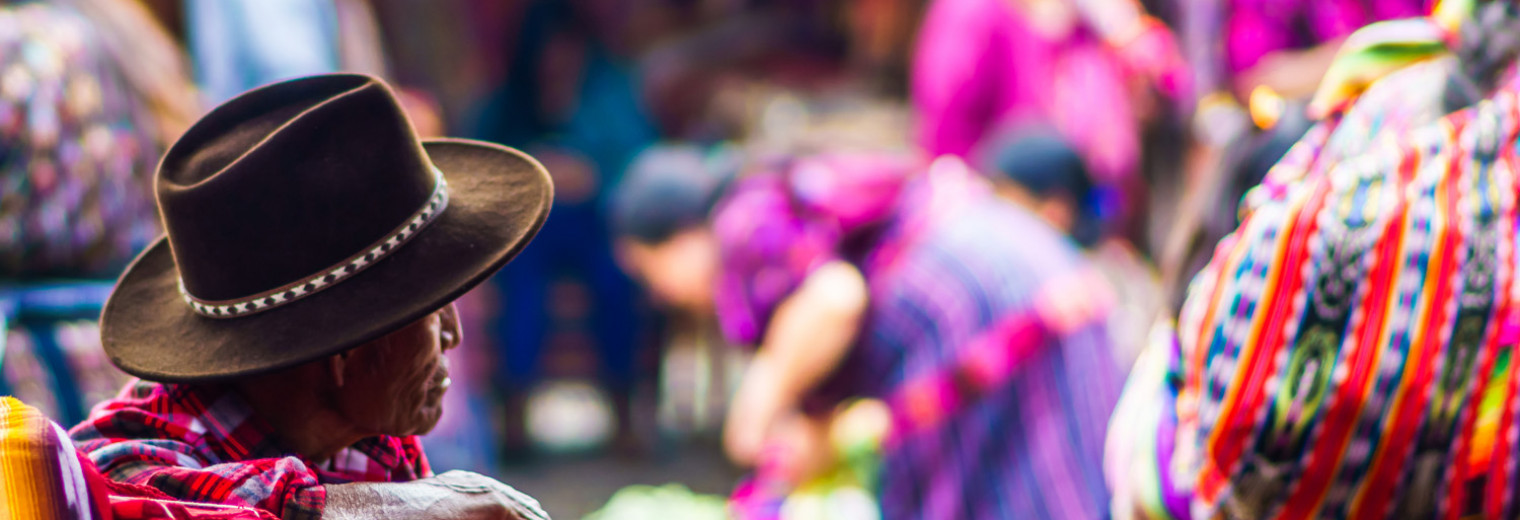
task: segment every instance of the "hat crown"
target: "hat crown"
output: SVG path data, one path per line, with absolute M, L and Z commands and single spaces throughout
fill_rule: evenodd
M 389 235 L 427 203 L 437 182 L 433 168 L 392 92 L 380 81 L 364 75 L 336 74 L 285 82 L 250 91 L 212 110 L 169 149 L 158 170 L 156 190 L 169 240 L 185 291 L 204 300 L 231 300 L 269 291 L 329 269 Z

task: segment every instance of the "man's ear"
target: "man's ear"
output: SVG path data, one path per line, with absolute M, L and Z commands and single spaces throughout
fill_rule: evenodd
M 353 351 L 352 349 L 332 356 L 328 358 L 328 367 L 331 379 L 334 385 L 339 388 L 343 387 L 345 383 L 345 373 L 349 358 Z

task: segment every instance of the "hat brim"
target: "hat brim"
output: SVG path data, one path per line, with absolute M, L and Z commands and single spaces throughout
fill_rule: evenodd
M 401 328 L 450 303 L 501 268 L 527 245 L 547 219 L 553 196 L 552 182 L 543 166 L 524 153 L 501 145 L 458 139 L 424 140 L 423 148 L 448 181 L 450 198 L 447 208 L 415 238 L 369 268 L 321 292 L 262 313 L 236 318 L 210 319 L 193 312 L 178 290 L 179 275 L 167 239 L 161 238 L 139 255 L 119 280 L 101 315 L 101 332 L 104 349 L 111 361 L 125 372 L 149 380 L 165 382 L 202 382 L 270 372 L 336 354 Z

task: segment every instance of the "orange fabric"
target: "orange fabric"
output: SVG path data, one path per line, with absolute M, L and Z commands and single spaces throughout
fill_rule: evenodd
M 0 397 L 0 520 L 67 519 L 91 520 L 102 518 L 95 510 L 84 482 L 84 475 L 72 446 L 64 432 L 37 410 L 11 397 Z

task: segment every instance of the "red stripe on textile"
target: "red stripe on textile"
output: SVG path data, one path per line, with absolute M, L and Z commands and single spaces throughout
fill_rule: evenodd
M 1515 237 L 1513 233 L 1501 233 L 1501 238 L 1508 247 L 1502 250 L 1506 255 L 1498 262 L 1505 281 L 1499 294 L 1503 302 L 1504 311 L 1498 314 L 1500 318 L 1500 332 L 1495 340 L 1501 349 L 1507 348 L 1511 351 L 1509 375 L 1498 428 L 1494 441 L 1494 452 L 1487 469 L 1488 479 L 1485 491 L 1486 498 L 1483 512 L 1486 518 L 1501 518 L 1505 511 L 1509 507 L 1511 479 L 1509 467 L 1514 456 L 1514 446 L 1510 440 L 1518 419 L 1515 414 L 1516 394 L 1520 387 L 1520 369 L 1514 365 L 1520 358 L 1520 349 L 1516 349 L 1520 339 L 1520 320 L 1517 320 L 1516 305 L 1512 298 L 1515 288 Z M 1499 160 L 1510 181 L 1510 185 L 1501 188 L 1513 191 L 1520 186 L 1516 181 L 1517 166 L 1513 147 L 1506 147 L 1506 151 Z M 1515 207 L 1511 207 L 1509 215 L 1501 223 L 1501 229 L 1513 229 L 1520 218 Z
M 1254 344 L 1248 344 L 1248 357 L 1239 361 L 1237 374 L 1244 373 L 1244 378 L 1236 377 L 1221 406 L 1219 418 L 1211 435 L 1200 485 L 1212 486 L 1215 496 L 1229 475 L 1235 471 L 1247 440 L 1252 437 L 1259 409 L 1263 406 L 1265 382 L 1276 369 L 1277 351 L 1282 348 L 1283 329 L 1289 319 L 1296 290 L 1302 283 L 1303 267 L 1309 256 L 1308 240 L 1317 232 L 1317 215 L 1323 209 L 1330 184 L 1322 182 L 1317 184 L 1312 195 L 1297 212 L 1291 228 L 1284 230 L 1288 237 L 1284 253 L 1277 256 L 1283 260 L 1274 268 L 1262 301 L 1270 301 L 1270 307 L 1251 336 Z
M 1356 519 L 1382 519 L 1389 502 L 1389 496 L 1406 454 L 1408 442 L 1400 443 L 1392 441 L 1392 434 L 1385 433 L 1368 468 L 1369 481 L 1364 481 L 1360 491 L 1356 493 L 1349 510 L 1349 517 Z M 1429 367 L 1429 357 L 1435 354 L 1420 347 L 1421 338 L 1411 338 L 1411 347 L 1404 365 L 1399 384 L 1392 399 L 1393 404 L 1384 420 L 1383 432 L 1392 432 L 1401 427 L 1408 429 L 1405 441 L 1411 438 L 1420 418 L 1419 410 L 1423 408 L 1423 400 L 1417 407 L 1405 409 L 1403 404 L 1410 399 L 1409 391 L 1412 387 L 1417 390 L 1424 386 L 1410 386 L 1423 362 L 1416 358 L 1424 351 L 1426 355 L 1424 366 Z M 1422 164 L 1424 157 L 1417 149 L 1406 155 L 1399 166 L 1400 181 L 1406 190 Z M 1448 237 L 1443 231 L 1438 238 L 1432 256 L 1437 263 L 1450 259 L 1450 252 L 1442 253 L 1440 249 Z M 1404 215 L 1404 224 L 1409 226 L 1407 210 Z M 1366 500 L 1370 494 L 1380 497 L 1370 501 Z M 1433 225 L 1432 232 L 1443 227 Z M 1429 273 L 1427 265 L 1426 279 L 1431 280 Z M 1429 302 L 1434 300 L 1422 298 L 1418 300 Z M 1447 218 L 1443 213 L 1438 218 Z
M 1179 431 L 1198 431 L 1200 426 L 1197 413 L 1203 393 L 1202 376 L 1206 369 L 1209 332 L 1215 328 L 1215 315 L 1222 299 L 1224 284 L 1216 282 L 1213 286 L 1204 317 L 1198 324 L 1193 349 L 1187 362 L 1185 385 L 1179 393 L 1176 406 Z M 1210 276 L 1236 271 L 1249 248 L 1248 244 L 1235 238 L 1226 238 L 1225 241 L 1233 241 L 1228 247 L 1222 243 L 1214 261 L 1224 260 L 1217 273 Z M 1224 485 L 1221 474 L 1209 470 L 1206 464 L 1203 470 L 1194 478 L 1198 496 L 1206 502 L 1213 503 Z M 1251 223 L 1249 215 L 1241 226 L 1242 230 Z
M 1363 315 L 1353 327 L 1354 344 L 1347 381 L 1337 386 L 1337 392 L 1323 418 L 1315 444 L 1308 453 L 1306 466 L 1284 505 L 1280 518 L 1287 520 L 1300 520 L 1317 514 L 1329 489 L 1332 478 L 1337 472 L 1374 381 L 1373 375 L 1381 358 L 1386 319 L 1394 276 L 1400 270 L 1396 263 L 1401 256 L 1407 215 L 1407 201 L 1399 196 L 1394 215 L 1384 226 L 1382 239 L 1378 241 L 1376 261 L 1367 277 L 1370 283 L 1364 305 L 1351 305 L 1362 310 Z M 1398 189 L 1400 194 L 1405 186 L 1401 183 Z
M 1391 414 L 1393 427 L 1386 430 L 1380 452 L 1370 471 L 1371 481 L 1366 484 L 1357 502 L 1366 505 L 1353 511 L 1353 519 L 1380 519 L 1391 504 L 1393 492 L 1403 474 L 1403 466 L 1408 460 L 1414 437 L 1424 417 L 1430 396 L 1429 389 L 1436 357 L 1446 342 L 1443 332 L 1453 312 L 1443 303 L 1451 299 L 1453 277 L 1456 269 L 1454 256 L 1460 237 L 1450 220 L 1456 216 L 1456 187 L 1451 176 L 1441 180 L 1436 192 L 1441 222 L 1432 221 L 1431 230 L 1440 234 L 1436 241 L 1434 270 L 1427 270 L 1426 279 L 1435 281 L 1433 292 L 1423 299 L 1427 306 L 1418 337 L 1414 338 L 1395 406 Z M 1443 125 L 1448 132 L 1452 130 L 1448 125 Z
M 1502 246 L 1496 259 L 1496 274 L 1499 278 L 1495 297 L 1497 305 L 1484 336 L 1482 355 L 1473 376 L 1472 388 L 1466 396 L 1462 411 L 1461 426 L 1455 441 L 1455 467 L 1450 471 L 1446 485 L 1448 492 L 1446 519 L 1457 520 L 1461 518 L 1466 504 L 1467 484 L 1471 479 L 1479 477 L 1482 473 L 1470 463 L 1469 456 L 1483 397 L 1492 378 L 1493 367 L 1502 346 L 1499 341 L 1506 324 L 1501 320 L 1508 315 L 1511 303 L 1507 297 L 1508 293 L 1510 261 Z M 1512 218 L 1500 218 L 1494 225 L 1500 228 L 1500 246 L 1509 243 L 1512 238 L 1513 222 Z M 1493 182 L 1499 182 L 1499 164 L 1494 164 Z M 1474 193 L 1472 197 L 1482 197 L 1486 194 Z

